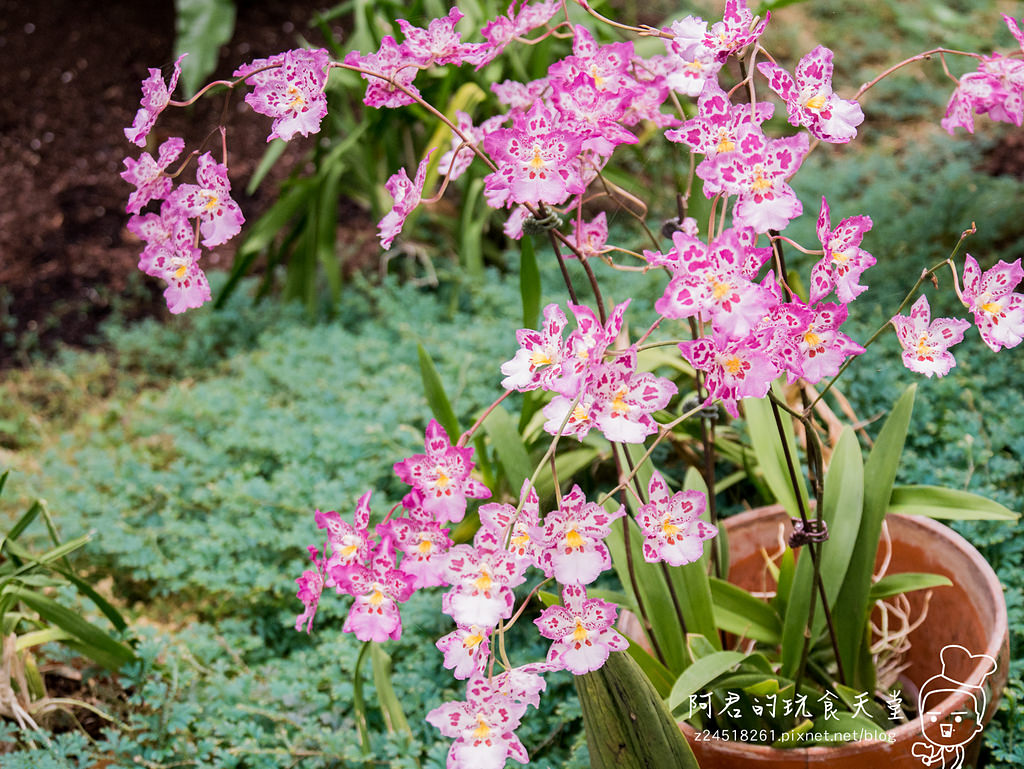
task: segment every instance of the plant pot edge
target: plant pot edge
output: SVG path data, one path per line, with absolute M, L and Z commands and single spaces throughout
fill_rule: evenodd
M 900 769 L 900 763 L 893 764 L 893 759 L 905 757 L 904 765 L 919 767 L 925 764 L 918 758 L 912 757 L 911 744 L 923 738 L 921 715 L 888 731 L 889 740 L 864 740 L 832 746 L 781 748 L 720 740 L 698 741 L 696 730 L 686 722 L 680 722 L 681 729 L 697 755 L 702 767 L 713 768 L 752 764 L 757 766 L 800 767 L 815 765 L 834 767 L 873 766 L 879 760 L 887 761 L 891 769 Z M 1002 587 L 992 568 L 970 542 L 941 522 L 922 516 L 888 513 L 887 521 L 895 522 L 896 528 L 914 529 L 945 541 L 962 555 L 965 563 L 983 578 L 983 588 L 996 612 L 985 650 L 971 649 L 972 655 L 981 651 L 999 661 L 997 671 L 993 675 L 997 682 L 987 703 L 983 722 L 986 726 L 996 710 L 1006 679 L 1009 656 L 1008 616 Z M 753 509 L 722 520 L 729 534 L 745 526 L 764 526 L 768 520 L 774 529 L 789 517 L 779 505 Z M 945 718 L 966 701 L 969 689 L 965 685 L 941 701 L 938 710 Z M 984 683 L 986 664 L 982 659 L 974 666 L 967 680 Z

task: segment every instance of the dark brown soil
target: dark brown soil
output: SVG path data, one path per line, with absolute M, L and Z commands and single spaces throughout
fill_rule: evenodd
M 139 243 L 125 228 L 124 204 L 131 187 L 119 177 L 125 155 L 139 153 L 122 135 L 139 106 L 140 84 L 149 67 L 166 67 L 173 59 L 174 3 L 131 0 L 97 3 L 74 0 L 0 0 L 0 259 L 0 368 L 24 362 L 27 353 L 50 349 L 58 341 L 85 345 L 116 302 L 131 317 L 165 313 L 160 281 L 136 278 Z M 239 0 L 235 36 L 222 51 L 217 77 L 228 76 L 238 64 L 295 46 L 298 32 L 317 44 L 323 39 L 307 25 L 316 9 L 330 6 L 329 0 Z M 243 194 L 244 186 L 265 147 L 270 120 L 252 113 L 235 94 L 226 113 L 233 194 L 250 221 L 272 202 L 279 181 L 315 140 L 296 137 L 283 161 L 252 198 Z M 202 100 L 193 110 L 167 110 L 157 125 L 155 137 L 184 136 L 189 150 L 204 141 L 224 110 L 224 96 Z M 227 245 L 204 258 L 204 267 L 230 266 L 232 251 Z

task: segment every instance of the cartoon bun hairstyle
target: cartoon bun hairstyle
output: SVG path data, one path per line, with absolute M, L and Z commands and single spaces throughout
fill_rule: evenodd
M 979 705 L 979 711 L 984 711 L 987 704 L 987 698 L 983 686 L 985 679 L 995 671 L 997 666 L 996 660 L 988 654 L 972 654 L 963 646 L 952 644 L 943 647 L 940 653 L 941 672 L 925 681 L 920 690 L 922 698 L 932 691 L 939 691 L 947 689 L 967 689 L 975 698 Z M 970 678 L 972 673 L 982 662 L 986 663 L 982 668 L 983 673 L 980 682 L 974 683 L 963 679 Z

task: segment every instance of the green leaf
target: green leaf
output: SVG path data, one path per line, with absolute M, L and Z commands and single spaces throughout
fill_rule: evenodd
M 597 448 L 589 447 L 584 447 L 557 454 L 555 460 L 556 470 L 560 479 L 574 476 L 579 472 L 593 463 L 599 458 L 600 452 Z M 550 499 L 554 493 L 554 483 L 551 471 L 550 465 L 546 464 L 541 470 L 535 484 L 538 496 L 541 500 Z
M 719 651 L 700 658 L 692 662 L 673 684 L 668 700 L 668 708 L 674 712 L 682 705 L 688 705 L 690 695 L 695 694 L 720 676 L 726 673 L 746 659 L 747 654 L 736 651 Z
M 719 578 L 709 577 L 715 618 L 718 627 L 734 634 L 773 645 L 779 644 L 782 637 L 782 622 L 775 610 L 767 603 L 739 587 Z
M 450 440 L 454 445 L 460 434 L 460 430 L 457 418 L 444 389 L 440 376 L 431 358 L 423 346 L 420 343 L 417 347 L 422 381 L 425 397 L 434 416 L 448 434 Z
M 68 632 L 58 627 L 49 627 L 44 629 L 25 633 L 18 636 L 15 645 L 15 651 L 21 651 L 29 648 L 51 642 L 69 640 L 72 636 Z
M 943 519 L 976 520 L 995 520 L 1016 521 L 1019 515 L 1001 504 L 970 492 L 926 485 L 893 486 L 889 504 L 889 512 L 924 516 Z
M 799 462 L 791 419 L 784 415 L 782 419 L 783 433 L 781 438 L 772 403 L 768 398 L 747 398 L 742 401 L 750 439 L 759 467 L 771 492 L 791 517 L 799 517 L 800 499 L 804 510 L 808 509 L 808 497 L 801 469 L 796 467 L 797 488 L 794 492 L 792 477 L 786 459 L 786 446 L 793 463 Z M 774 382 L 771 389 L 778 395 L 782 392 L 778 382 Z
M 297 214 L 308 209 L 316 190 L 312 180 L 306 179 L 292 185 L 264 215 L 251 227 L 237 250 L 229 277 L 215 302 L 215 308 L 221 308 L 231 295 L 241 280 L 247 273 L 257 258 L 269 248 L 277 237 Z
M 834 617 L 838 638 L 839 652 L 847 678 L 847 682 L 864 691 L 872 691 L 874 687 L 874 675 L 870 665 L 863 665 L 866 657 L 861 647 L 866 641 L 865 629 L 869 607 L 869 592 L 882 525 L 892 492 L 892 488 L 908 430 L 916 390 L 916 386 L 910 386 L 897 401 L 881 430 L 864 467 L 865 484 L 863 513 L 859 531 L 844 581 L 837 600 L 837 610 Z
M 378 701 L 388 732 L 405 734 L 411 736 L 412 732 L 404 713 L 401 703 L 392 684 L 392 672 L 391 657 L 385 652 L 380 644 L 371 642 L 371 658 L 373 670 L 373 675 Z
M 841 589 L 857 540 L 863 512 L 864 470 L 860 447 L 854 429 L 845 427 L 837 444 L 824 483 L 822 514 L 830 535 L 818 552 L 821 579 L 832 614 L 845 611 L 845 607 L 836 607 L 836 599 Z M 786 608 L 782 642 L 782 675 L 791 678 L 795 676 L 803 653 L 805 633 L 810 614 L 810 601 L 816 601 L 811 635 L 812 646 L 826 626 L 826 619 L 814 579 L 814 566 L 809 552 L 803 552 L 796 562 L 795 574 Z
M 477 279 L 482 279 L 484 270 L 483 253 L 482 254 L 483 229 L 488 217 L 488 209 L 481 203 L 483 196 L 484 180 L 479 178 L 471 181 L 461 212 L 461 218 L 459 230 L 460 238 L 459 258 L 469 275 Z
M 506 476 L 513 490 L 518 492 L 524 480 L 532 475 L 534 467 L 518 429 L 518 422 L 501 406 L 496 406 L 488 416 L 482 425 L 490 438 Z
M 675 769 L 698 769 L 697 763 L 688 744 L 658 693 L 629 654 L 612 652 L 606 664 L 598 670 L 575 677 L 574 682 L 578 691 L 592 769 L 646 769 L 650 767 L 671 767 Z
M 98 662 L 114 669 L 136 658 L 131 648 L 113 638 L 107 633 L 84 619 L 77 613 L 36 592 L 13 585 L 9 585 L 4 588 L 3 593 L 21 601 L 35 611 L 46 621 L 57 625 L 83 644 L 94 650 L 91 656 Z
M 540 312 L 541 290 L 541 279 L 537 263 L 532 236 L 524 235 L 520 240 L 521 257 L 520 274 L 520 290 L 522 301 L 524 328 L 531 329 L 537 328 Z
M 175 22 L 175 58 L 184 53 L 188 53 L 181 65 L 181 80 L 188 98 L 194 95 L 216 67 L 221 47 L 229 42 L 233 34 L 235 22 L 235 7 L 232 0 L 175 0 L 176 17 Z
M 653 647 L 663 655 L 662 663 L 675 674 L 681 672 L 689 662 L 684 646 L 682 633 L 665 576 L 659 564 L 648 563 L 643 559 L 641 546 L 643 537 L 635 521 L 628 515 L 613 523 L 611 533 L 605 542 L 612 554 L 613 564 L 624 590 L 638 607 L 643 606 L 650 624 L 649 632 L 653 635 Z M 611 510 L 617 509 L 618 501 L 611 499 L 605 505 Z M 629 559 L 627 559 L 627 545 L 623 532 L 623 526 L 628 527 L 628 545 Z
M 657 692 L 659 697 L 666 698 L 671 690 L 675 676 L 642 646 L 633 639 L 629 639 L 629 646 L 626 651 L 634 660 L 642 670 Z
M 114 626 L 119 633 L 126 630 L 127 624 L 119 611 L 102 596 L 86 581 L 70 570 L 58 567 L 54 567 L 56 571 L 74 584 L 80 592 L 90 599 Z
M 279 138 L 275 138 L 268 145 L 257 167 L 249 181 L 245 190 L 247 195 L 253 195 L 266 175 L 281 157 L 287 147 L 287 142 Z
M 942 586 L 950 586 L 954 583 L 943 575 L 927 573 L 906 572 L 884 576 L 870 587 L 869 599 L 872 603 L 879 600 L 912 591 Z

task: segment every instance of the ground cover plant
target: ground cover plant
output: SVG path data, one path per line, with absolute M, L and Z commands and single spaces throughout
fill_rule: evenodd
M 188 429 L 166 431 L 155 418 L 149 422 L 143 409 L 139 439 L 130 452 L 123 450 L 126 437 L 115 432 L 125 426 L 124 416 L 104 417 L 121 423 L 112 425 L 105 439 L 109 444 L 98 447 L 113 452 L 116 480 L 111 482 L 107 455 L 97 462 L 93 450 L 77 452 L 74 459 L 90 478 L 105 477 L 94 487 L 81 481 L 78 486 L 83 498 L 72 501 L 92 510 L 100 510 L 109 496 L 126 500 L 125 517 L 137 536 L 113 547 L 110 563 L 127 567 L 120 589 L 144 595 L 176 594 L 193 603 L 211 591 L 219 606 L 213 615 L 220 626 L 232 626 L 221 617 L 237 611 L 244 628 L 248 612 L 264 618 L 248 625 L 253 662 L 264 662 L 265 656 L 288 648 L 289 643 L 274 636 L 285 610 L 278 610 L 275 623 L 272 608 L 279 596 L 274 596 L 274 579 L 267 575 L 283 566 L 277 558 L 281 555 L 264 536 L 268 527 L 285 523 L 294 526 L 299 521 L 298 510 L 316 505 L 316 496 L 338 491 L 354 498 L 358 490 L 347 486 L 336 476 L 347 463 L 321 458 L 324 449 L 341 453 L 355 445 L 346 432 L 341 439 L 315 432 L 313 437 L 297 435 L 282 441 L 281 420 L 267 417 L 266 410 L 279 408 L 288 420 L 308 410 L 320 420 L 324 410 L 343 408 L 340 399 L 319 409 L 305 384 L 318 379 L 313 363 L 330 370 L 324 351 L 347 346 L 350 338 L 345 334 L 333 337 L 327 332 L 319 342 L 303 345 L 301 332 L 295 335 L 282 330 L 283 347 L 277 348 L 271 332 L 260 338 L 258 348 L 268 347 L 266 362 L 239 357 L 239 369 L 229 360 L 223 383 L 215 380 L 187 386 L 186 391 L 166 401 L 163 394 L 155 396 L 169 409 L 159 414 L 160 419 L 171 416 L 173 424 L 184 425 L 196 420 Z M 987 459 L 981 471 L 962 478 L 939 478 L 943 483 L 979 487 L 979 481 L 1012 504 L 1016 492 L 1012 471 L 1017 454 L 1014 445 L 991 440 L 1002 433 L 988 430 L 993 418 L 975 403 L 966 402 L 979 416 L 979 441 L 978 456 Z M 197 548 L 198 560 L 212 562 L 226 552 L 241 564 L 242 571 L 256 571 L 255 580 L 247 580 L 235 603 L 232 599 L 232 581 L 214 570 L 177 565 L 163 553 L 177 551 L 181 542 L 192 542 L 191 530 L 201 535 L 213 510 L 232 512 L 221 536 L 215 536 L 201 548 Z M 368 453 L 367 475 L 358 478 L 361 484 L 373 480 L 379 491 L 394 499 L 401 496 L 401 486 L 386 474 L 374 473 L 373 467 L 389 467 L 388 456 L 381 451 L 380 432 L 393 441 L 393 431 L 366 429 L 364 437 L 372 439 L 360 446 Z M 945 435 L 961 426 L 957 419 L 939 408 L 938 414 L 927 412 L 921 440 L 927 447 L 916 470 L 923 476 L 928 470 L 929 435 Z M 996 529 L 974 531 L 979 538 L 990 537 L 1002 571 L 1015 558 L 1006 547 L 1008 538 Z M 308 488 L 299 494 L 299 504 L 290 510 L 281 496 L 291 487 L 297 488 L 306 471 L 313 471 L 320 480 L 310 494 Z M 378 367 L 385 361 L 370 354 L 386 340 L 393 344 L 404 335 L 393 330 L 382 337 L 371 331 L 369 345 L 354 348 Z M 252 753 L 214 737 L 204 744 L 211 750 L 218 750 L 218 761 L 245 754 L 251 760 Z M 398 363 L 396 379 L 417 379 L 419 359 L 408 346 L 404 351 L 406 364 Z M 353 378 L 343 369 L 332 382 L 339 392 L 350 393 L 364 383 L 364 378 Z M 456 403 L 471 404 L 461 415 L 463 422 L 488 400 L 486 383 L 480 387 L 481 400 L 456 398 Z M 1013 728 L 1011 724 L 996 734 L 996 750 L 1011 756 Z M 246 390 L 266 393 L 255 405 L 238 402 L 236 383 Z M 254 533 L 240 538 L 230 525 L 244 517 L 256 524 Z M 350 742 L 333 754 L 357 761 L 363 752 Z M 362 405 L 373 412 L 380 411 L 387 417 L 391 406 L 370 398 Z M 392 450 L 415 451 L 415 441 L 410 429 L 407 443 L 384 444 Z M 412 293 L 389 305 L 392 311 L 414 305 Z M 217 474 L 208 465 L 221 459 L 230 462 L 231 470 Z M 456 392 L 461 392 L 470 374 L 470 368 L 458 371 Z M 292 745 L 278 751 L 277 759 L 291 750 L 294 757 L 308 749 Z M 434 358 L 443 356 L 445 349 L 430 345 L 430 338 L 423 340 Z M 243 424 L 254 424 L 253 437 L 231 429 Z M 390 756 L 397 749 L 375 746 L 375 755 Z M 979 384 L 978 377 L 968 392 L 982 394 L 990 391 Z M 308 368 L 290 356 L 293 352 L 312 361 Z M 223 413 L 227 427 L 223 434 L 214 425 Z M 542 757 L 546 740 L 528 741 L 531 751 L 540 743 Z M 407 400 L 394 407 L 405 415 L 408 405 Z M 867 392 L 861 405 L 875 406 Z M 936 443 L 948 452 L 951 444 L 944 440 Z M 292 373 L 309 371 L 309 376 L 293 378 Z M 181 446 L 187 447 L 186 460 L 182 458 Z M 203 729 L 191 725 L 193 735 Z M 514 291 L 509 306 L 517 304 Z M 176 503 L 184 498 L 190 501 L 183 506 Z M 525 742 L 530 732 L 519 732 Z M 434 757 L 444 753 L 434 746 Z M 441 381 L 452 382 L 450 372 Z M 388 299 L 375 298 L 387 307 Z M 145 557 L 138 554 L 140 549 L 149 551 Z M 172 368 L 179 364 L 172 360 L 167 365 Z M 157 489 L 156 498 L 146 492 Z M 379 388 L 369 388 L 370 393 L 379 393 Z

